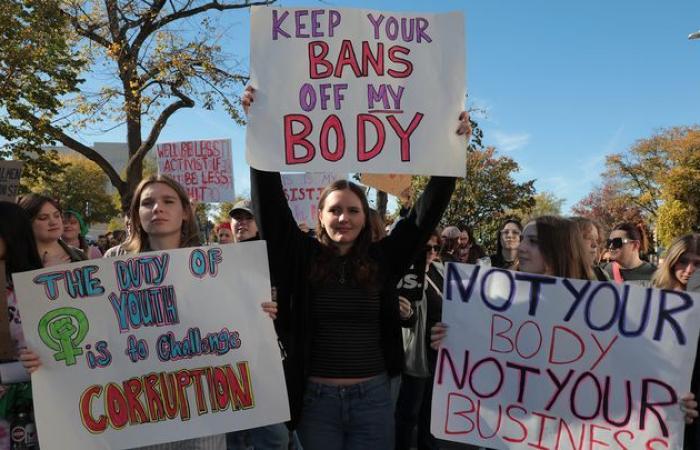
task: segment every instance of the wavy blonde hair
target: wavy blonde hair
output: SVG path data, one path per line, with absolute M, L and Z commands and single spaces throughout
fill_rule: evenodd
M 127 240 L 122 246 L 128 253 L 138 253 L 151 250 L 148 235 L 143 228 L 140 219 L 139 212 L 141 197 L 144 190 L 147 186 L 156 183 L 161 183 L 173 189 L 176 193 L 181 202 L 183 208 L 184 216 L 183 222 L 181 228 L 181 236 L 179 248 L 198 246 L 201 244 L 196 218 L 188 196 L 182 185 L 172 178 L 166 175 L 154 175 L 142 180 L 137 187 L 134 193 L 129 210 L 129 217 L 131 222 L 132 230 Z
M 700 234 L 693 233 L 676 238 L 671 244 L 663 257 L 663 261 L 655 272 L 652 278 L 652 286 L 657 288 L 668 289 L 674 289 L 677 285 L 681 284 L 675 275 L 674 267 L 679 260 L 684 254 L 689 253 L 700 255 Z

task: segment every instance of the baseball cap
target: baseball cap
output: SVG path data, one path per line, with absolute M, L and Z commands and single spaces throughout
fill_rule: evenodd
M 252 209 L 252 205 L 250 200 L 243 200 L 238 202 L 237 202 L 234 206 L 229 212 L 229 216 L 233 216 L 236 211 L 242 211 L 246 212 L 252 216 L 254 216 L 253 210 Z

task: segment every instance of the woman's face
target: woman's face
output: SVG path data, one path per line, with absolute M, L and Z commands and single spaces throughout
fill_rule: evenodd
M 639 252 L 639 241 L 629 239 L 626 232 L 623 230 L 613 230 L 610 234 L 608 245 L 608 248 L 610 252 L 610 258 L 612 261 L 616 261 L 625 268 L 632 268 L 627 266 L 627 265 L 634 262 L 638 256 Z
M 234 242 L 233 238 L 233 234 L 231 230 L 227 228 L 222 228 L 220 229 L 219 229 L 217 237 L 218 237 L 218 242 L 221 244 L 227 244 L 232 243 Z
M 65 240 L 72 241 L 78 239 L 80 232 L 80 224 L 76 217 L 70 214 L 68 214 L 63 216 L 63 233 L 62 235 Z
M 687 252 L 682 254 L 673 267 L 673 273 L 678 281 L 683 287 L 687 286 L 689 280 L 700 265 L 700 255 Z
M 599 236 L 597 228 L 594 226 L 590 226 L 583 235 L 584 247 L 586 251 L 586 260 L 589 266 L 593 266 L 598 264 L 599 258 Z
M 520 271 L 535 274 L 548 274 L 552 272 L 547 266 L 545 260 L 540 251 L 536 224 L 534 221 L 527 224 L 523 230 L 522 237 L 518 247 L 518 256 L 520 267 Z
M 32 228 L 36 241 L 44 243 L 49 243 L 57 240 L 61 237 L 64 228 L 61 213 L 52 203 L 47 201 L 42 206 L 37 215 L 32 222 Z
M 428 265 L 432 262 L 437 258 L 440 247 L 438 242 L 438 238 L 436 236 L 432 236 L 427 243 L 425 248 L 426 254 L 426 265 Z
M 359 235 L 365 225 L 366 218 L 362 205 L 361 199 L 349 189 L 332 191 L 326 198 L 322 209 L 319 213 L 319 219 L 322 226 L 332 241 L 338 245 L 343 246 L 352 245 Z
M 156 182 L 150 184 L 144 188 L 141 194 L 139 206 L 139 218 L 143 229 L 149 236 L 160 237 L 169 236 L 175 234 L 180 234 L 185 216 L 185 211 L 179 197 L 174 189 L 164 183 Z
M 508 223 L 500 230 L 500 236 L 502 248 L 508 250 L 512 250 L 517 249 L 520 243 L 521 236 L 521 232 L 519 228 L 513 223 Z
M 469 235 L 466 231 L 462 231 L 461 233 L 460 231 L 459 242 L 459 246 L 463 248 L 466 248 L 469 244 Z

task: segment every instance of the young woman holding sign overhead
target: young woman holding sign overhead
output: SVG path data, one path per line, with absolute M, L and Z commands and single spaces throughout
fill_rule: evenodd
M 129 213 L 133 231 L 126 242 L 117 248 L 113 255 L 136 254 L 143 252 L 172 250 L 200 245 L 199 235 L 194 213 L 186 192 L 182 186 L 170 177 L 163 175 L 158 175 L 142 180 L 135 190 Z M 200 438 L 143 447 L 152 450 L 226 450 L 225 435 L 214 435 Z M 36 354 L 30 351 L 25 351 L 20 358 L 31 373 L 42 365 Z M 263 304 L 263 309 L 274 318 L 275 305 L 270 302 Z
M 396 285 L 439 221 L 454 189 L 455 178 L 433 177 L 408 216 L 399 222 L 390 235 L 372 243 L 368 203 L 363 190 L 351 182 L 340 180 L 327 187 L 321 195 L 318 206 L 317 238 L 311 238 L 299 230 L 286 201 L 279 173 L 251 170 L 251 190 L 262 238 L 267 240 L 272 276 L 277 280 L 281 337 L 287 352 L 285 371 L 290 402 L 292 427 L 296 427 L 304 450 L 389 450 L 393 448 L 394 423 L 389 378 L 399 374 L 403 363 L 402 339 L 399 322 L 401 315 L 396 293 Z M 457 134 L 469 136 L 470 130 L 467 113 L 462 113 Z M 248 88 L 242 102 L 247 111 L 254 99 L 254 91 Z

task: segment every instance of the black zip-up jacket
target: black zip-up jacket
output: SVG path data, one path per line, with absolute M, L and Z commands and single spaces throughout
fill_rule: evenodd
M 313 288 L 309 279 L 310 271 L 318 254 L 322 251 L 322 244 L 299 229 L 285 198 L 279 173 L 261 171 L 251 168 L 251 191 L 255 214 L 261 238 L 266 241 L 271 274 L 278 288 L 278 308 L 277 331 L 286 351 L 284 366 L 291 413 L 290 429 L 295 429 L 301 413 L 305 384 L 309 374 L 311 349 L 314 324 L 311 319 L 309 300 L 313 298 Z M 421 252 L 431 233 L 438 224 L 448 204 L 455 185 L 455 179 L 448 177 L 433 177 L 407 217 L 399 223 L 390 235 L 371 245 L 369 249 L 370 257 L 374 259 L 379 270 L 378 279 L 383 281 L 380 288 L 380 312 L 381 344 L 387 370 L 390 376 L 398 375 L 402 369 L 404 361 L 396 287 L 399 280 L 408 269 L 415 256 Z

